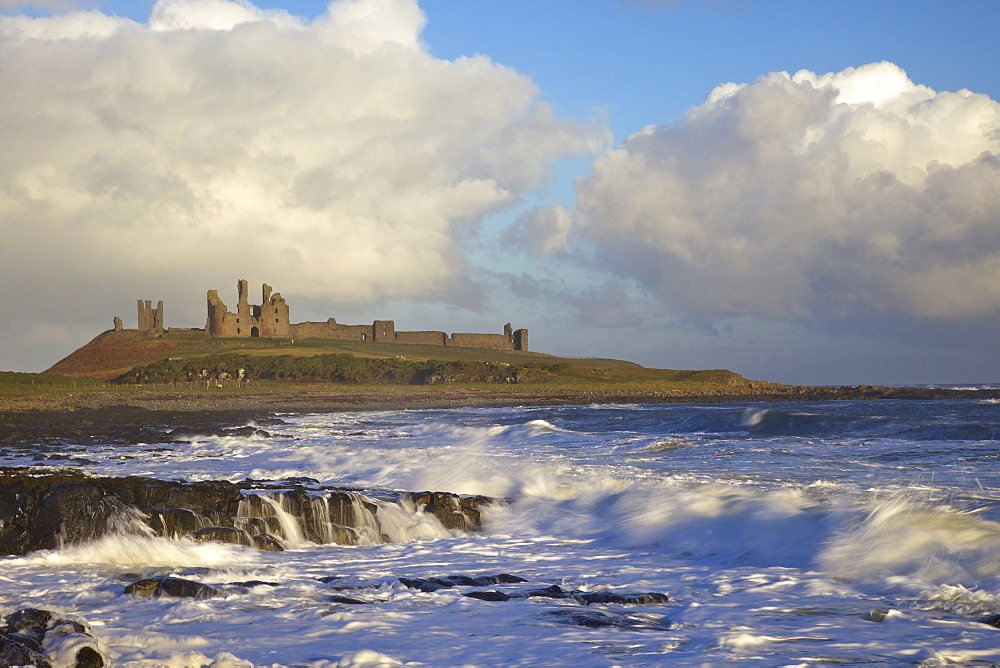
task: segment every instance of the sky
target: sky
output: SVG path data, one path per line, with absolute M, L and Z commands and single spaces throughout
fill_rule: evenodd
M 135 299 L 164 300 L 167 327 L 203 327 L 209 288 L 233 306 L 238 278 L 249 280 L 254 298 L 265 281 L 288 300 L 292 322 L 333 318 L 348 325 L 394 318 L 397 329 L 500 333 L 505 322 L 529 329 L 531 350 L 560 355 L 628 359 L 653 368 L 727 368 L 755 380 L 820 385 L 1000 383 L 1000 27 L 1000 2 L 685 0 L 334 0 L 169 0 L 147 1 L 0 0 L 0 370 L 42 371 L 122 318 L 135 327 Z

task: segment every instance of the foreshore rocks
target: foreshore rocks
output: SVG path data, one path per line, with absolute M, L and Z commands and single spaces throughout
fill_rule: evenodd
M 280 550 L 306 542 L 350 544 L 392 542 L 395 538 L 384 521 L 389 514 L 423 521 L 432 516 L 442 530 L 476 531 L 481 525 L 479 506 L 494 502 L 491 498 L 436 492 L 406 493 L 379 491 L 377 501 L 360 490 L 324 488 L 308 481 L 181 482 L 142 477 L 92 477 L 77 471 L 32 467 L 0 467 L 0 555 L 15 555 L 96 539 L 109 534 L 134 534 L 230 543 L 267 550 Z
M 0 448 L 7 432 L 18 432 L 23 425 L 36 432 L 35 425 L 72 431 L 74 425 L 89 421 L 102 430 L 110 415 L 109 431 L 128 439 L 145 425 L 207 423 L 213 420 L 229 425 L 242 418 L 250 420 L 279 411 L 287 413 L 318 413 L 348 410 L 386 410 L 625 403 L 756 402 L 898 399 L 922 400 L 972 398 L 987 399 L 1000 398 L 1000 390 L 966 390 L 920 387 L 851 386 L 837 387 L 796 386 L 744 380 L 737 383 L 697 384 L 617 383 L 575 387 L 523 384 L 500 385 L 488 388 L 457 385 L 398 386 L 303 384 L 249 391 L 222 389 L 215 391 L 183 390 L 167 386 L 131 389 L 49 392 L 0 397 Z
M 665 606 L 671 602 L 667 594 L 655 592 L 624 592 L 601 588 L 591 591 L 564 588 L 556 584 L 534 583 L 520 576 L 507 573 L 494 575 L 454 575 L 427 578 L 399 577 L 398 582 L 406 587 L 428 593 L 457 589 L 462 597 L 491 603 L 535 599 L 556 599 L 570 605 L 561 609 L 545 610 L 534 616 L 543 623 L 573 625 L 594 628 L 614 627 L 636 630 L 666 630 L 672 625 L 666 614 L 645 612 L 633 615 L 628 609 L 632 606 Z M 354 587 L 334 586 L 335 593 L 327 598 L 330 603 L 348 605 L 378 604 L 382 599 L 369 593 L 371 589 L 382 590 L 378 585 L 363 585 Z M 481 589 L 502 584 L 502 589 Z M 602 606 L 598 611 L 589 606 Z
M 38 460 L 70 461 L 82 456 L 90 444 L 153 444 L 186 443 L 198 438 L 228 436 L 270 438 L 269 429 L 282 425 L 282 420 L 262 411 L 228 410 L 154 410 L 128 405 L 111 405 L 98 408 L 72 407 L 62 410 L 0 410 L 0 448 L 27 449 L 39 455 Z
M 7 615 L 0 630 L 0 666 L 34 666 L 38 668 L 73 666 L 80 668 L 98 668 L 106 665 L 106 660 L 88 626 L 82 622 L 61 617 L 51 611 L 35 608 L 24 608 Z
M 585 591 L 564 589 L 558 585 L 550 585 L 542 587 L 530 586 L 529 581 L 519 576 L 502 573 L 495 575 L 478 576 L 452 575 L 440 578 L 398 578 L 399 582 L 409 588 L 417 589 L 425 593 L 431 593 L 443 589 L 458 587 L 482 587 L 501 584 L 515 585 L 515 588 L 506 591 L 493 589 L 484 591 L 478 589 L 465 592 L 463 596 L 486 601 L 506 601 L 519 598 L 535 598 L 570 599 L 583 605 L 599 604 L 644 605 L 659 605 L 669 602 L 669 597 L 664 594 L 652 592 L 615 592 L 608 590 Z M 526 582 L 529 586 L 520 586 Z
M 172 577 L 159 577 L 140 580 L 127 586 L 123 593 L 127 595 L 157 597 L 164 596 L 194 598 L 212 598 L 220 595 L 219 591 L 208 585 L 187 579 Z

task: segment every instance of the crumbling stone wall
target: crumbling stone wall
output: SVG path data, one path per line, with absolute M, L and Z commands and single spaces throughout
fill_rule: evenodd
M 506 335 L 502 334 L 453 333 L 450 338 L 447 345 L 454 346 L 470 347 L 503 350 L 509 350 L 513 349 L 512 343 Z
M 291 337 L 298 339 L 311 338 L 364 341 L 374 341 L 373 327 L 366 325 L 342 325 L 337 323 L 333 317 L 324 322 L 304 322 L 291 325 Z
M 333 317 L 324 322 L 290 323 L 289 308 L 285 300 L 268 285 L 263 285 L 262 305 L 249 305 L 247 281 L 240 279 L 237 284 L 238 301 L 235 313 L 230 312 L 215 290 L 208 290 L 208 315 L 205 332 L 214 337 L 257 337 L 303 339 L 310 338 L 427 345 L 447 345 L 505 350 L 527 350 L 527 329 L 513 330 L 510 324 L 505 325 L 503 334 L 487 334 L 459 333 L 448 336 L 444 331 L 420 331 L 412 332 L 396 331 L 394 320 L 376 320 L 370 325 L 341 325 Z
M 442 331 L 400 331 L 396 333 L 396 343 L 423 345 L 437 345 L 442 346 L 447 345 L 448 339 L 448 335 Z

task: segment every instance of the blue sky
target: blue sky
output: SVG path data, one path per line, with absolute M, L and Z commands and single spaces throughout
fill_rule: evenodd
M 131 323 L 133 298 L 166 299 L 168 326 L 201 326 L 205 288 L 216 288 L 225 300 L 237 277 L 274 285 L 291 303 L 293 320 L 336 318 L 347 323 L 394 317 L 398 329 L 497 330 L 508 320 L 531 331 L 532 349 L 558 354 L 616 357 L 667 368 L 729 368 L 755 379 L 812 384 L 1000 382 L 1000 215 L 993 192 L 1000 191 L 1000 80 L 1000 2 L 519 1 L 485 2 L 378 0 L 241 4 L 217 0 L 17 4 L 3 0 L 6 104 L 0 101 L 5 145 L 12 147 L 1 185 L 0 214 L 8 237 L 5 282 L 28 296 L 8 296 L 0 312 L 1 368 L 42 370 L 123 315 Z M 29 281 L 41 255 L 46 275 Z

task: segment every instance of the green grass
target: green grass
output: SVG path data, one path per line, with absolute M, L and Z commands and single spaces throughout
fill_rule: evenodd
M 50 392 L 72 390 L 103 389 L 107 387 L 106 383 L 98 379 L 86 378 L 76 378 L 55 374 L 0 371 L 0 396 L 14 396 Z
M 732 372 L 720 370 L 687 371 L 645 368 L 629 361 L 601 358 L 571 358 L 532 352 L 460 347 L 311 339 L 211 338 L 199 330 L 172 330 L 159 337 L 145 337 L 133 330 L 106 332 L 53 367 L 50 374 L 20 374 L 5 372 L 0 378 L 0 392 L 15 393 L 44 391 L 48 389 L 75 390 L 109 388 L 104 382 L 140 366 L 176 359 L 176 364 L 196 358 L 231 353 L 255 356 L 287 356 L 306 358 L 321 355 L 349 355 L 361 358 L 382 358 L 419 364 L 433 360 L 443 362 L 489 362 L 520 367 L 544 365 L 549 371 L 526 374 L 521 386 L 572 390 L 611 389 L 628 386 L 630 390 L 657 390 L 675 386 L 688 389 L 730 387 L 746 384 L 746 380 Z M 309 383 L 257 380 L 253 386 L 304 387 L 332 383 L 318 380 Z M 167 383 L 168 387 L 186 387 L 192 383 Z M 447 384 L 475 387 L 472 381 Z M 370 388 L 371 382 L 356 383 Z

